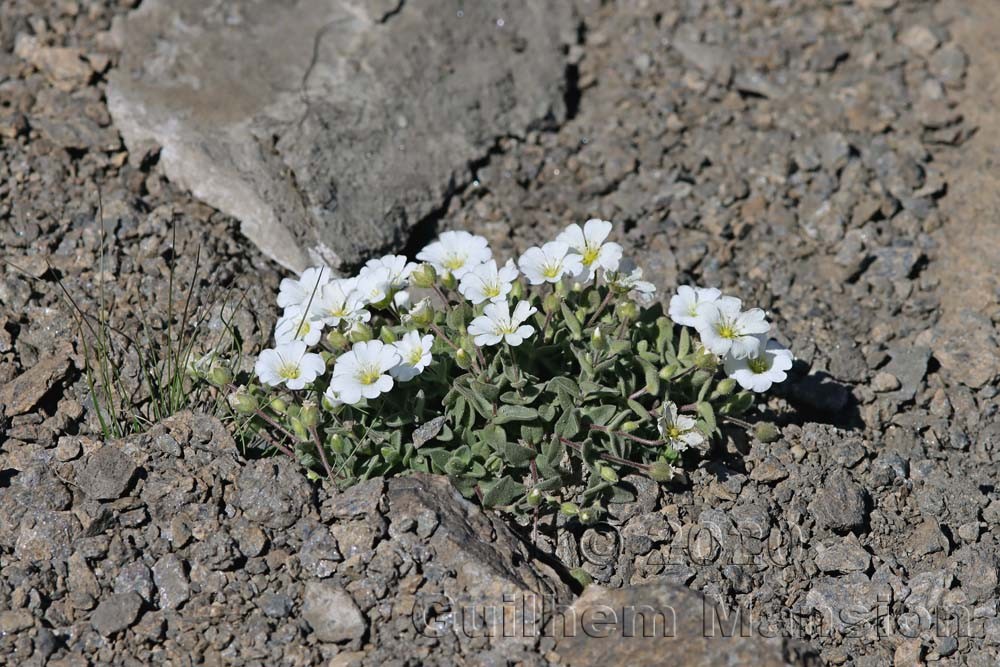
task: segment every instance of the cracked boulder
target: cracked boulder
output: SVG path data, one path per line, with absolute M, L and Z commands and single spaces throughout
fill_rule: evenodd
M 575 27 L 569 3 L 517 0 L 477 3 L 439 1 L 296 0 L 292 2 L 205 3 L 200 0 L 149 0 L 128 16 L 121 65 L 111 74 L 107 96 L 110 111 L 135 163 L 157 154 L 167 177 L 209 204 L 241 220 L 243 232 L 268 255 L 293 271 L 318 262 L 336 267 L 354 265 L 374 253 L 403 245 L 413 226 L 444 206 L 450 193 L 470 178 L 469 164 L 487 155 L 498 139 L 561 121 L 565 115 L 565 44 Z

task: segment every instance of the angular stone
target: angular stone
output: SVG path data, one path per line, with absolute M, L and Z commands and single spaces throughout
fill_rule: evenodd
M 467 165 L 487 154 L 500 136 L 518 135 L 565 116 L 566 65 L 561 32 L 573 26 L 570 4 L 505 0 L 487 3 L 422 2 L 363 2 L 359 0 L 302 0 L 240 4 L 224 12 L 199 0 L 150 0 L 128 16 L 121 65 L 109 76 L 108 107 L 133 156 L 147 155 L 152 146 L 161 146 L 160 163 L 170 179 L 206 202 L 241 220 L 244 233 L 284 266 L 299 271 L 309 263 L 354 264 L 368 254 L 401 244 L 417 222 L 439 209 L 455 186 L 472 179 Z
M 690 589 L 667 584 L 648 584 L 612 590 L 590 585 L 571 607 L 554 617 L 550 628 L 556 639 L 555 651 L 563 664 L 578 665 L 756 665 L 762 667 L 811 664 L 805 650 L 791 639 L 758 635 L 749 614 L 724 610 Z M 797 658 L 792 658 L 796 648 L 802 651 Z
M 329 582 L 310 581 L 306 585 L 303 603 L 302 616 L 308 623 L 319 640 L 326 642 L 343 642 L 363 637 L 367 629 L 367 621 L 349 593 L 336 584 Z
M 190 598 L 190 585 L 183 561 L 173 554 L 168 554 L 159 559 L 153 568 L 153 577 L 159 593 L 159 609 L 176 609 Z
M 820 552 L 816 558 L 816 564 L 819 569 L 825 572 L 840 572 L 844 573 L 855 572 L 864 572 L 869 568 L 871 560 L 870 554 L 853 539 L 846 539 L 843 541 L 835 544 Z
M 862 528 L 867 520 L 867 502 L 864 491 L 852 480 L 849 474 L 843 471 L 837 471 L 829 475 L 810 507 L 819 524 L 837 532 L 846 532 Z
M 88 456 L 84 461 L 77 478 L 77 484 L 89 498 L 96 500 L 115 500 L 123 495 L 134 477 L 137 467 L 134 461 L 119 448 L 113 445 L 105 445 Z
M 53 386 L 64 378 L 72 366 L 72 362 L 66 350 L 53 355 L 45 357 L 12 381 L 0 388 L 0 409 L 9 416 L 23 414 L 32 409 Z
M 111 594 L 102 600 L 91 617 L 91 624 L 101 635 L 107 637 L 127 628 L 133 624 L 138 618 L 142 608 L 143 600 L 136 592 Z

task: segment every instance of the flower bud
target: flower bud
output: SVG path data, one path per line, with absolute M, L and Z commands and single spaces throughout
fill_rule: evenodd
M 243 415 L 252 414 L 257 410 L 258 404 L 256 399 L 248 393 L 241 387 L 227 397 L 228 403 L 236 413 Z
M 635 421 L 625 421 L 621 426 L 621 430 L 626 433 L 633 432 L 639 428 L 640 424 Z
M 564 514 L 568 516 L 574 516 L 579 514 L 579 508 L 576 504 L 569 502 L 565 502 L 560 505 L 560 511 Z
M 582 292 L 584 288 L 584 284 L 579 281 L 573 281 L 570 287 L 570 291 L 577 293 Z
M 666 462 L 662 461 L 657 461 L 650 465 L 648 472 L 649 477 L 658 482 L 670 482 L 675 476 L 675 470 L 673 466 Z
M 347 451 L 347 444 L 344 438 L 339 434 L 334 434 L 330 439 L 330 446 L 334 453 L 341 455 L 345 454 Z
M 287 410 L 287 404 L 282 398 L 275 397 L 270 401 L 269 406 L 273 411 L 279 414 L 284 414 Z
M 615 470 L 610 467 L 606 466 L 601 466 L 599 469 L 601 478 L 606 481 L 612 483 L 616 483 L 619 481 L 619 477 Z
M 626 321 L 634 320 L 638 315 L 638 307 L 631 301 L 622 301 L 616 308 L 616 312 L 619 319 Z
M 550 293 L 544 298 L 542 303 L 543 307 L 543 310 L 546 314 L 555 312 L 560 307 L 561 301 L 560 297 L 554 293 Z
M 608 342 L 606 336 L 604 335 L 601 327 L 597 325 L 591 337 L 591 344 L 594 349 L 600 351 L 606 350 L 608 346 Z
M 319 411 L 317 405 L 314 401 L 307 400 L 303 402 L 299 415 L 299 418 L 306 428 L 316 426 L 319 422 Z
M 425 298 L 418 302 L 414 307 L 410 309 L 406 317 L 408 321 L 419 327 L 425 327 L 433 322 L 434 313 L 431 307 L 429 299 Z
M 763 443 L 770 443 L 780 439 L 780 432 L 776 426 L 770 422 L 758 422 L 754 429 L 754 434 L 757 440 Z
M 734 379 L 730 378 L 725 378 L 717 384 L 712 396 L 716 397 L 727 396 L 734 390 L 736 383 Z
M 459 348 L 454 355 L 455 360 L 461 369 L 468 369 L 471 367 L 472 357 L 463 348 Z
M 698 368 L 709 371 L 714 371 L 718 366 L 718 357 L 703 347 L 698 350 L 695 359 L 695 364 Z
M 592 524 L 597 518 L 597 513 L 591 509 L 584 509 L 579 512 L 578 518 L 580 522 L 586 525 Z
M 215 365 L 209 371 L 206 376 L 206 378 L 211 385 L 218 387 L 226 387 L 233 381 L 233 373 L 227 368 L 223 366 Z
M 437 273 L 432 265 L 425 263 L 415 268 L 410 277 L 410 283 L 416 287 L 427 289 L 432 287 L 435 283 L 437 279 Z
M 441 278 L 441 282 L 443 286 L 447 289 L 454 289 L 457 285 L 458 282 L 457 279 L 451 271 L 447 271 Z
M 678 366 L 675 364 L 668 364 L 660 369 L 658 375 L 661 380 L 670 380 L 674 376 L 678 369 Z
M 348 333 L 347 338 L 353 343 L 363 342 L 371 340 L 373 336 L 373 333 L 371 329 L 367 324 L 360 322 L 355 322 Z
M 515 280 L 512 285 L 510 293 L 510 298 L 520 300 L 524 297 L 524 287 L 523 283 L 519 280 Z
M 335 350 L 344 350 L 350 346 L 350 342 L 347 337 L 341 331 L 334 329 L 327 334 L 326 339 L 327 343 Z
M 291 423 L 293 432 L 296 437 L 303 441 L 309 440 L 309 435 L 305 426 L 299 418 L 292 418 Z
M 539 506 L 543 498 L 543 495 L 539 489 L 535 488 L 530 490 L 528 494 L 526 499 L 529 506 L 535 507 Z
M 379 337 L 384 343 L 391 344 L 397 341 L 398 339 L 394 332 L 390 328 L 386 326 L 381 329 Z

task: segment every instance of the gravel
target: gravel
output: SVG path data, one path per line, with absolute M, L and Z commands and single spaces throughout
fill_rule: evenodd
M 0 660 L 13 664 L 107 664 L 205 661 L 256 664 L 543 664 L 610 645 L 557 646 L 554 637 L 486 638 L 418 631 L 412 613 L 441 598 L 470 603 L 543 590 L 564 605 L 582 599 L 572 569 L 602 586 L 586 599 L 682 599 L 681 585 L 724 610 L 746 609 L 761 636 L 783 637 L 788 662 L 815 655 L 833 665 L 988 665 L 997 662 L 1000 438 L 994 255 L 998 243 L 989 196 L 999 190 L 989 167 L 966 162 L 996 153 L 990 41 L 968 27 L 992 25 L 988 0 L 809 2 L 574 3 L 579 23 L 560 59 L 565 115 L 494 141 L 457 169 L 454 186 L 436 192 L 428 214 L 392 243 L 410 253 L 445 228 L 467 228 L 487 236 L 501 254 L 517 252 L 571 223 L 596 215 L 620 223 L 623 244 L 658 285 L 712 284 L 766 309 L 797 360 L 788 380 L 751 417 L 775 422 L 779 435 L 763 443 L 735 429 L 677 485 L 646 485 L 596 526 L 545 519 L 536 546 L 525 546 L 531 529 L 473 508 L 437 479 L 373 480 L 339 494 L 312 483 L 281 459 L 244 458 L 220 423 L 198 414 L 172 418 L 141 436 L 108 442 L 100 435 L 73 317 L 57 278 L 82 308 L 96 313 L 101 288 L 118 306 L 117 327 L 138 336 L 140 312 L 166 313 L 170 260 L 185 287 L 199 261 L 194 304 L 216 335 L 231 316 L 249 359 L 269 335 L 275 314 L 256 306 L 271 302 L 283 272 L 240 235 L 238 222 L 197 201 L 170 180 L 160 151 L 126 149 L 107 109 L 107 78 L 121 65 L 125 4 L 11 1 L 0 23 L 0 243 L 6 260 L 0 276 Z M 129 391 L 139 391 L 138 359 L 124 352 L 119 360 Z M 346 610 L 331 625 L 327 607 L 304 603 L 308 592 Z

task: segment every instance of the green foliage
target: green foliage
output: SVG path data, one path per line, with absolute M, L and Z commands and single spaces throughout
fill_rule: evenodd
M 517 514 L 557 510 L 584 523 L 596 520 L 609 500 L 630 495 L 619 483 L 624 476 L 639 473 L 665 483 L 678 475 L 678 466 L 699 456 L 695 449 L 678 454 L 680 444 L 662 424 L 671 407 L 693 424 L 694 438 L 709 445 L 728 416 L 743 414 L 752 404 L 751 393 L 738 392 L 687 329 L 673 325 L 658 305 L 641 310 L 614 307 L 628 298 L 611 284 L 593 284 L 576 291 L 557 286 L 558 307 L 540 308 L 529 322 L 536 333 L 519 346 L 475 347 L 467 333 L 468 323 L 484 309 L 469 304 L 437 280 L 438 307 L 420 306 L 420 322 L 387 309 L 374 314 L 368 325 L 377 339 L 394 342 L 413 329 L 435 334 L 434 362 L 412 381 L 396 383 L 391 392 L 358 404 L 330 406 L 323 398 L 323 386 L 292 393 L 250 383 L 232 401 L 235 408 L 247 416 L 268 445 L 304 463 L 315 477 L 327 477 L 343 487 L 373 477 L 419 471 L 448 475 L 462 493 L 486 506 Z M 303 425 L 300 407 L 305 399 L 324 406 L 315 425 Z M 544 292 L 525 295 L 536 304 L 548 303 L 554 288 L 546 286 Z M 343 350 L 324 344 L 328 365 Z

